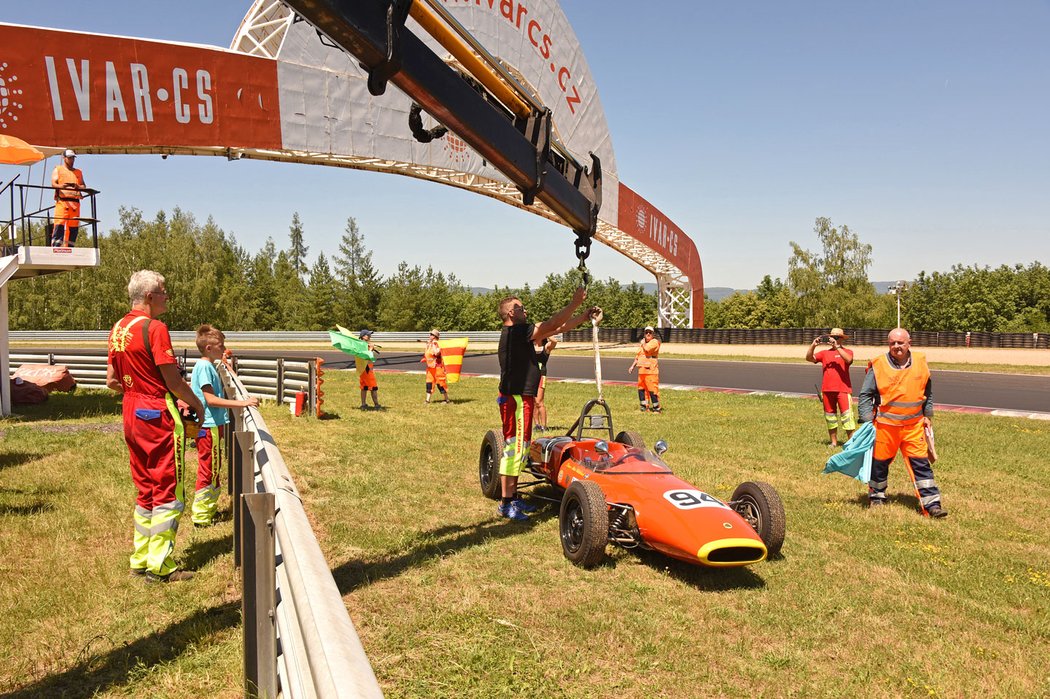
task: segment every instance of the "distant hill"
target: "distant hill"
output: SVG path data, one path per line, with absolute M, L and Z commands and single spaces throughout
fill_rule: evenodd
M 732 295 L 738 291 L 737 289 L 726 287 L 705 287 L 704 292 L 709 299 L 713 301 L 719 301 L 727 297 Z

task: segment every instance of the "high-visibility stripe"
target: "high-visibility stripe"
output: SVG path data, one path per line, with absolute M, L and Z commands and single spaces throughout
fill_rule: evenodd
M 894 401 L 883 404 L 888 407 L 917 407 L 923 405 L 925 401 L 923 399 L 918 401 Z
M 915 486 L 918 488 L 931 488 L 936 487 L 935 479 L 923 479 L 915 481 Z
M 938 493 L 934 495 L 926 496 L 921 498 L 920 501 L 923 507 L 928 509 L 928 506 L 936 502 L 940 502 L 941 497 Z
M 879 413 L 878 418 L 881 420 L 888 420 L 896 422 L 900 422 L 917 418 L 922 417 L 923 413 L 919 412 L 910 414 L 902 414 Z
M 876 490 L 884 490 L 888 485 L 888 479 L 883 481 L 869 481 L 868 485 Z
M 175 457 L 175 468 L 176 484 L 175 495 L 180 504 L 185 501 L 185 477 L 184 470 L 185 428 L 183 424 L 181 415 L 176 405 L 174 396 L 169 391 L 165 396 L 167 408 L 174 421 L 174 425 L 172 434 L 173 440 L 172 446 Z

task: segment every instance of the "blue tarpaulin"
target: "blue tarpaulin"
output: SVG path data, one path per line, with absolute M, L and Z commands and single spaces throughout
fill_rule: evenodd
M 867 485 L 870 479 L 871 463 L 875 438 L 875 429 L 873 421 L 861 425 L 844 445 L 841 452 L 830 457 L 825 465 L 823 473 L 837 472 L 851 477 Z

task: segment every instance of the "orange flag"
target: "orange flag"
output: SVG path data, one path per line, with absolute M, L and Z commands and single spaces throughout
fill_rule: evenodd
M 441 355 L 447 374 L 447 382 L 451 384 L 459 381 L 461 369 L 465 352 L 468 342 L 468 338 L 454 338 L 456 339 L 440 340 L 438 344 L 441 350 Z

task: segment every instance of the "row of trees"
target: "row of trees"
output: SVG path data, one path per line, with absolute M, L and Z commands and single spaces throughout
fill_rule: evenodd
M 494 330 L 500 326 L 495 310 L 500 299 L 512 293 L 522 296 L 532 318 L 544 319 L 563 306 L 581 280 L 575 271 L 550 275 L 538 289 L 501 287 L 483 294 L 475 293 L 452 275 L 402 262 L 387 279 L 378 274 L 357 222 L 349 217 L 336 254 L 331 259 L 321 252 L 310 266 L 299 214 L 293 215 L 287 249 L 279 249 L 271 238 L 253 256 L 210 220 L 203 225 L 179 209 L 147 220 L 138 209 L 120 209 L 120 226 L 100 237 L 101 267 L 21 281 L 10 286 L 10 322 L 13 329 L 106 329 L 127 310 L 126 283 L 132 270 L 152 268 L 165 275 L 174 298 L 165 319 L 173 329 L 191 329 L 203 321 L 231 330 L 319 330 L 340 324 L 353 329 L 368 327 L 391 331 L 419 331 L 434 327 L 467 330 Z M 868 279 L 872 249 L 845 225 L 837 227 L 827 218 L 817 218 L 814 229 L 822 249 L 815 253 L 793 242 L 786 280 L 766 276 L 756 290 L 705 303 L 707 328 L 829 327 L 833 326 L 884 328 L 896 325 L 896 298 L 876 291 Z M 1050 332 L 1050 269 L 1037 262 L 1024 266 L 990 268 L 956 266 L 946 273 L 921 274 L 902 294 L 902 323 L 910 329 Z M 656 297 L 636 283 L 624 286 L 610 279 L 591 283 L 588 302 L 603 306 L 609 327 L 639 327 L 656 321 Z
M 496 314 L 497 302 L 506 295 L 519 294 L 534 318 L 546 318 L 565 304 L 580 281 L 576 271 L 551 275 L 536 290 L 500 288 L 478 295 L 453 276 L 401 262 L 395 273 L 384 279 L 377 271 L 356 220 L 349 218 L 336 255 L 318 254 L 312 266 L 307 265 L 308 249 L 298 214 L 293 215 L 287 249 L 279 249 L 271 238 L 253 256 L 210 220 L 201 226 L 192 215 L 175 208 L 171 215 L 161 212 L 148 221 L 138 209 L 120 209 L 120 226 L 99 238 L 101 267 L 19 281 L 10 287 L 10 323 L 12 329 L 107 329 L 128 310 L 126 287 L 130 274 L 137 269 L 154 269 L 165 276 L 172 299 L 165 320 L 172 329 L 188 330 L 205 321 L 227 330 L 321 330 L 340 324 L 355 330 L 366 327 L 392 331 L 419 331 L 434 327 L 467 330 L 496 330 L 500 324 Z M 623 286 L 612 279 L 590 283 L 588 302 L 603 306 L 608 324 L 625 327 L 655 323 L 656 299 L 637 284 Z
M 786 281 L 766 275 L 755 291 L 739 292 L 720 301 L 705 303 L 705 325 L 712 328 L 841 327 L 884 328 L 897 326 L 896 296 L 878 293 L 868 279 L 872 247 L 862 242 L 846 225 L 835 227 L 828 218 L 817 218 L 813 229 L 821 245 L 820 253 L 809 251 L 792 241 Z M 1050 332 L 1050 270 L 1037 261 L 1026 266 L 1018 265 L 995 268 L 957 265 L 946 273 L 921 274 L 901 292 L 901 325 L 910 329 L 935 331 Z

